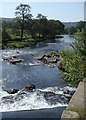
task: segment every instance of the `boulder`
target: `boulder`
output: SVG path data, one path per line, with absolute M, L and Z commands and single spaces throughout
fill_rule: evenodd
M 3 56 L 2 59 L 5 60 L 9 60 L 11 58 L 8 56 Z
M 67 89 L 66 89 L 62 92 L 65 94 L 73 95 L 74 94 L 76 90 L 72 89 L 73 90 Z
M 53 57 L 49 58 L 46 56 L 44 58 L 45 61 L 46 59 L 47 63 L 57 63 L 57 59 Z
M 64 110 L 61 117 L 61 120 L 80 120 L 80 117 L 78 113 L 73 111 Z M 83 120 L 84 120 L 84 119 L 83 118 Z
M 15 64 L 23 61 L 23 59 L 15 58 L 13 58 L 9 60 L 10 63 Z
M 46 55 L 47 58 L 51 58 L 53 56 L 49 55 Z
M 35 85 L 33 84 L 29 84 L 24 87 L 29 90 L 33 90 L 36 89 Z
M 65 94 L 69 94 L 70 91 L 68 90 L 64 90 L 63 93 Z
M 38 60 L 43 60 L 43 58 L 47 55 L 42 55 L 34 58 Z
M 46 92 L 44 95 L 45 98 L 48 98 L 52 96 L 55 96 L 55 93 L 51 92 Z
M 65 97 L 69 99 L 71 99 L 72 95 L 68 94 L 65 94 Z

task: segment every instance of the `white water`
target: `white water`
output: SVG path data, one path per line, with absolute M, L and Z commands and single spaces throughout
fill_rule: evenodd
M 25 110 L 41 109 L 48 108 L 60 107 L 67 106 L 67 103 L 61 102 L 60 101 L 58 98 L 58 96 L 53 104 L 52 102 L 51 104 L 50 100 L 52 99 L 52 101 L 55 96 L 50 96 L 47 101 L 44 96 L 44 94 L 47 92 L 52 92 L 56 95 L 63 95 L 63 90 L 69 88 L 67 89 L 73 90 L 73 88 L 69 87 L 60 88 L 56 87 L 47 87 L 49 88 L 41 89 L 37 89 L 34 91 L 27 91 L 23 89 L 18 92 L 19 93 L 12 94 L 8 94 L 6 91 L 0 90 L 0 112 L 12 111 Z
M 41 65 L 41 62 L 38 62 L 34 61 L 30 63 L 29 62 L 29 66 L 36 66 Z

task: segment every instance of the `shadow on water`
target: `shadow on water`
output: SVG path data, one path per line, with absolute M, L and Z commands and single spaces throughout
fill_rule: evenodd
M 43 109 L 39 110 L 37 110 L 33 111 L 35 110 L 31 111 L 20 111 L 10 112 L 6 112 L 2 113 L 2 117 L 3 119 L 1 120 L 12 120 L 10 119 L 17 120 L 21 119 L 24 120 L 28 119 L 31 120 L 36 119 L 40 120 L 44 119 L 43 120 L 49 119 L 50 120 L 60 120 L 61 119 L 61 115 L 63 111 L 64 109 L 65 111 L 65 107 L 59 107 L 59 108 L 45 109 L 41 110 Z

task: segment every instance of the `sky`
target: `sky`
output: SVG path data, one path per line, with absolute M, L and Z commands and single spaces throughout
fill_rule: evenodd
M 31 12 L 30 12 L 34 17 L 34 18 L 36 17 L 38 13 L 40 13 L 46 16 L 47 16 L 48 19 L 52 19 L 59 20 L 63 22 L 76 22 L 82 20 L 84 20 L 84 2 L 1 2 L 0 5 L 0 17 L 13 18 L 15 17 L 15 8 L 21 3 L 27 4 L 31 6 Z

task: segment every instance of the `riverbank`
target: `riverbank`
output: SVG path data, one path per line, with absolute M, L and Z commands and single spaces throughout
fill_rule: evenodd
M 86 98 L 86 88 L 85 90 L 86 83 L 86 79 L 85 77 L 84 81 L 79 83 L 77 90 L 73 96 L 72 97 L 66 109 L 63 113 L 61 117 L 61 120 L 64 120 L 64 118 L 67 119 L 67 118 L 71 119 L 72 118 L 73 119 L 80 120 L 84 119 L 82 120 L 86 120 L 86 100 L 85 102 Z
M 31 38 L 24 38 L 21 40 L 20 38 L 16 39 L 9 40 L 5 41 L 5 44 L 2 40 L 2 49 L 13 48 L 22 48 L 36 46 L 38 42 L 39 43 L 43 43 L 41 45 L 45 43 L 52 42 L 50 43 L 55 42 L 57 41 L 55 39 L 57 39 L 61 38 L 59 39 L 63 38 L 63 35 L 59 35 L 55 37 L 57 38 L 54 39 L 51 39 L 47 40 L 49 39 L 37 38 L 36 39 L 29 37 Z

